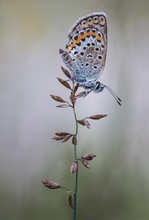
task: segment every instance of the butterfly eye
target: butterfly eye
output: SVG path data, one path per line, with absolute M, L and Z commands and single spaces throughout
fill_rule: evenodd
M 102 84 L 98 81 L 97 80 L 94 90 L 95 93 L 99 93 L 100 92 L 104 89 L 105 85 Z

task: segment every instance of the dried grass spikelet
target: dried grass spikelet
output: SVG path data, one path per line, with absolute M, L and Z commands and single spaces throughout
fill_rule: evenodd
M 50 180 L 45 180 L 41 182 L 43 183 L 45 187 L 52 189 L 57 189 L 62 187 L 57 183 L 54 182 Z

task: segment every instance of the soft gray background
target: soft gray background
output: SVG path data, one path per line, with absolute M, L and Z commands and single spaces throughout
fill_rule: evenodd
M 97 122 L 91 120 L 91 131 L 81 126 L 79 131 L 78 154 L 93 153 L 99 156 L 90 163 L 91 170 L 80 167 L 78 220 L 100 219 L 105 220 L 149 220 L 149 179 L 148 175 L 149 165 L 149 152 L 148 148 L 149 136 L 149 108 L 148 93 L 149 72 L 148 68 L 149 60 L 149 0 L 127 0 L 123 1 L 115 0 L 74 0 L 0 0 L 0 118 L 0 218 L 4 220 L 10 219 L 15 220 L 38 220 L 57 219 L 68 220 L 72 219 L 72 212 L 68 206 L 67 201 L 68 194 L 62 190 L 52 191 L 43 187 L 41 180 L 46 179 L 51 179 L 67 187 L 73 188 L 74 177 L 69 174 L 69 169 L 73 159 L 73 149 L 70 141 L 62 144 L 51 139 L 55 131 L 67 131 L 74 132 L 74 122 L 71 109 L 55 109 L 57 103 L 50 99 L 50 94 L 59 95 L 68 99 L 68 90 L 59 84 L 55 77 L 64 77 L 59 66 L 64 65 L 58 52 L 59 48 L 65 49 L 68 31 L 78 18 L 95 11 L 104 11 L 108 18 L 108 52 L 106 65 L 101 81 L 113 89 L 122 99 L 123 104 L 120 108 L 107 90 L 100 94 L 91 94 L 84 99 L 78 100 L 77 108 L 78 118 L 100 113 L 108 114 L 108 117 Z

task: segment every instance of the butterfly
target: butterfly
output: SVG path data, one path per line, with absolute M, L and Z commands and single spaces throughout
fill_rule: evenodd
M 86 90 L 86 95 L 93 91 L 96 93 L 103 91 L 104 88 L 108 89 L 113 96 L 115 98 L 119 105 L 121 105 L 121 100 L 108 86 L 103 84 L 98 81 L 102 73 L 105 66 L 106 57 L 107 53 L 107 18 L 105 12 L 95 12 L 85 16 L 81 18 L 74 24 L 69 32 L 68 37 L 68 42 L 66 45 L 66 51 L 60 49 L 59 52 L 61 56 L 63 61 L 66 65 L 70 71 L 73 80 Z

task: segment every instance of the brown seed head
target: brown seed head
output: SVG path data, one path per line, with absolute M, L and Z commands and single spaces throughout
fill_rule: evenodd
M 81 161 L 84 166 L 89 169 L 89 164 L 88 160 L 86 160 L 82 158 L 81 157 Z
M 67 102 L 59 96 L 51 95 L 50 95 L 53 100 L 60 102 Z
M 71 79 L 71 75 L 68 70 L 67 70 L 63 67 L 61 67 L 62 70 L 66 77 L 69 77 L 67 78 Z
M 73 162 L 70 168 L 70 173 L 72 174 L 76 173 L 75 172 L 78 168 L 78 162 L 76 161 L 74 162 Z
M 57 189 L 61 187 L 58 183 L 56 183 L 50 180 L 45 180 L 41 182 L 43 183 L 45 187 L 52 189 Z
M 79 93 L 76 95 L 76 99 L 77 98 L 85 97 L 86 93 L 86 91 L 84 91 Z
M 72 194 L 70 194 L 68 198 L 68 201 L 69 205 L 71 208 L 72 210 L 74 207 L 74 203 Z
M 96 115 L 93 115 L 88 118 L 95 120 L 98 120 L 107 116 L 106 114 L 100 114 Z
M 89 121 L 85 119 L 84 118 L 84 123 L 87 128 L 90 129 L 91 128 L 90 125 Z
M 70 97 L 71 103 L 74 105 L 76 101 L 76 98 L 73 92 L 71 92 Z
M 73 145 L 77 145 L 77 139 L 75 135 L 72 137 L 72 143 Z
M 62 85 L 71 90 L 71 88 L 68 82 L 67 81 L 57 77 L 58 80 Z
M 96 155 L 89 153 L 84 155 L 80 158 L 87 160 L 93 160 L 96 156 Z

